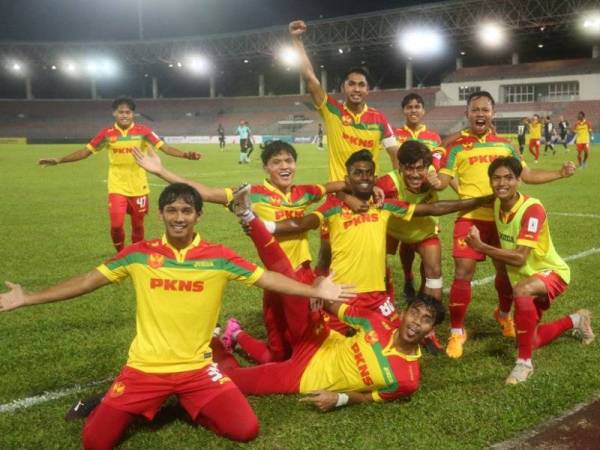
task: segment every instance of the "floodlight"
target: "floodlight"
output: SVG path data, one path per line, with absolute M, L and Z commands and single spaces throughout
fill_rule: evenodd
M 338 48 L 338 52 L 339 54 L 343 54 L 344 52 L 345 51 L 341 48 Z
M 168 66 L 169 68 L 173 68 L 175 66 L 171 63 L 169 63 Z
M 539 47 L 540 49 L 544 47 L 544 44 L 541 43 L 537 45 L 538 49 Z
M 67 73 L 68 75 L 73 76 L 77 75 L 77 65 L 72 61 L 68 60 L 63 62 L 62 62 L 59 67 Z
M 186 67 L 192 72 L 196 74 L 207 74 L 211 68 L 211 64 L 209 60 L 204 56 L 193 56 L 188 58 L 188 62 L 186 63 Z
M 279 57 L 283 63 L 287 66 L 296 66 L 299 61 L 299 56 L 296 50 L 290 47 L 283 47 L 279 52 Z
M 57 70 L 57 66 L 56 65 L 52 65 L 51 68 L 51 70 Z
M 486 47 L 493 48 L 499 48 L 505 43 L 506 39 L 506 33 L 503 27 L 499 23 L 495 22 L 488 22 L 483 24 L 480 28 L 478 32 L 478 36 L 481 41 Z
M 600 11 L 592 11 L 584 14 L 581 24 L 583 31 L 587 34 L 597 35 L 600 34 Z
M 11 65 L 11 67 L 12 71 L 16 73 L 21 73 L 21 72 L 23 68 L 21 64 L 16 62 Z
M 249 62 L 249 60 L 247 59 L 245 59 L 243 60 L 244 64 L 248 64 Z
M 440 32 L 436 29 L 425 27 L 414 27 L 403 31 L 400 37 L 400 42 L 402 50 L 407 56 L 415 58 L 433 56 L 439 54 L 443 48 L 443 38 Z
M 107 59 L 105 59 L 101 61 L 99 69 L 100 72 L 103 76 L 112 77 L 116 75 L 118 70 L 117 71 L 117 66 L 115 62 L 111 60 Z
M 86 64 L 86 70 L 89 75 L 93 76 L 97 75 L 98 66 L 97 65 L 95 61 L 88 61 Z
M 183 66 L 183 64 L 181 62 L 177 62 L 176 64 L 178 68 L 184 67 Z

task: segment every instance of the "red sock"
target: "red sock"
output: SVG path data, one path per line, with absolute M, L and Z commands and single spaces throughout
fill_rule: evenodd
M 258 364 L 262 364 L 280 360 L 283 358 L 275 359 L 275 358 L 266 342 L 253 337 L 245 331 L 241 331 L 237 337 L 237 342 L 240 347 L 249 357 L 251 359 Z
M 499 310 L 505 313 L 509 313 L 511 309 L 513 298 L 512 287 L 507 273 L 502 271 L 496 274 L 495 279 L 495 287 L 497 291 L 498 295 L 499 303 Z
M 124 248 L 124 245 L 125 235 L 124 230 L 122 226 L 118 228 L 116 227 L 111 228 L 111 237 L 114 245 L 118 253 L 120 251 Z
M 534 341 L 534 348 L 538 348 L 548 344 L 554 340 L 567 330 L 573 328 L 573 322 L 569 316 L 566 316 L 555 321 L 545 324 L 539 325 L 536 330 L 536 335 Z
M 134 214 L 131 215 L 132 235 L 132 243 L 138 242 L 144 240 L 144 215 Z
M 213 355 L 213 360 L 219 365 L 221 369 L 226 370 L 230 368 L 235 368 L 239 367 L 239 364 L 233 355 L 226 350 L 223 345 L 219 338 L 213 337 L 211 340 L 210 345 Z
M 464 320 L 468 306 L 471 301 L 472 293 L 470 281 L 455 279 L 453 282 L 450 292 L 449 299 L 449 306 L 451 326 L 453 328 L 464 328 Z
M 250 227 L 250 235 L 258 252 L 259 256 L 267 269 L 273 271 L 283 274 L 291 278 L 295 278 L 294 271 L 288 258 L 272 235 L 268 231 L 260 219 L 256 218 L 249 223 Z
M 525 359 L 530 359 L 532 355 L 534 344 L 534 339 L 536 328 L 539 318 L 534 301 L 534 297 L 530 296 L 519 296 L 514 298 L 515 308 L 515 321 L 517 337 L 518 351 L 518 358 Z

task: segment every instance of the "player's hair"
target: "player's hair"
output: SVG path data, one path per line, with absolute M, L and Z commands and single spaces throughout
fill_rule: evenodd
M 583 111 L 579 111 L 578 115 L 582 115 L 580 116 L 585 117 L 585 113 Z
M 194 207 L 197 213 L 202 213 L 203 201 L 199 192 L 189 185 L 184 183 L 173 183 L 165 188 L 161 193 L 159 199 L 159 210 L 163 211 L 166 206 L 180 199 L 189 205 Z
M 265 144 L 260 146 L 262 150 L 261 153 L 261 158 L 263 165 L 267 165 L 268 161 L 274 156 L 281 152 L 286 152 L 291 155 L 295 162 L 297 159 L 297 153 L 294 147 L 290 144 L 286 142 L 279 140 L 269 141 Z
M 472 93 L 468 96 L 467 103 L 466 101 L 467 106 L 474 100 L 481 97 L 484 97 L 489 99 L 493 108 L 495 105 L 495 101 L 492 95 L 492 94 L 487 91 L 477 91 Z
M 442 302 L 431 296 L 423 293 L 418 293 L 417 295 L 409 300 L 406 309 L 422 305 L 432 312 L 434 316 L 434 326 L 442 323 L 445 317 L 445 310 Z
M 537 114 L 534 114 L 533 118 L 534 117 L 539 119 L 541 117 Z
M 497 169 L 501 167 L 505 167 L 512 171 L 516 177 L 520 177 L 522 172 L 522 164 L 520 160 L 514 157 L 501 157 L 493 161 L 488 168 L 488 177 L 491 178 Z
M 401 106 L 403 110 L 411 101 L 415 100 L 424 107 L 425 107 L 424 100 L 419 94 L 412 92 L 408 94 L 402 99 Z
M 354 163 L 359 162 L 370 162 L 374 169 L 375 163 L 373 160 L 372 155 L 370 151 L 366 149 L 361 149 L 351 154 L 349 158 L 346 160 L 345 165 L 348 173 L 350 173 L 351 168 Z
M 350 75 L 354 73 L 363 75 L 365 78 L 367 82 L 368 87 L 372 86 L 370 73 L 369 72 L 366 68 L 357 66 L 349 69 L 344 73 L 342 80 L 342 85 L 347 80 Z
M 397 154 L 397 158 L 400 164 L 405 165 L 409 165 L 417 163 L 419 160 L 423 160 L 424 165 L 427 167 L 432 164 L 432 156 L 431 152 L 426 145 L 421 142 L 413 140 L 407 140 L 400 147 Z
M 135 101 L 130 97 L 128 96 L 120 96 L 116 98 L 115 98 L 112 103 L 112 109 L 113 111 L 117 109 L 120 105 L 124 104 L 128 106 L 132 111 L 135 111 L 136 107 Z

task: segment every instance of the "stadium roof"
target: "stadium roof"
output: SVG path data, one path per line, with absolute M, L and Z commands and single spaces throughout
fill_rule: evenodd
M 494 65 L 462 68 L 457 70 L 444 78 L 443 82 L 447 83 L 456 82 L 466 82 L 505 79 L 528 78 L 533 78 L 553 76 L 590 74 L 600 74 L 600 59 L 572 59 L 570 60 L 559 60 L 528 63 L 512 65 Z

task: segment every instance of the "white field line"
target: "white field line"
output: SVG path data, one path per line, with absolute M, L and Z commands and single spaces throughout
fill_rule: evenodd
M 550 215 L 564 216 L 569 217 L 578 217 L 589 218 L 600 219 L 600 215 L 596 214 L 582 213 L 575 213 L 555 212 L 549 212 Z
M 35 396 L 14 400 L 4 404 L 0 404 L 0 413 L 13 412 L 17 410 L 29 408 L 38 404 L 54 400 L 82 391 L 86 389 L 112 380 L 112 378 L 108 378 L 103 380 L 93 382 L 83 385 L 77 385 L 64 389 L 53 391 L 48 391 L 43 394 Z M 585 251 L 563 258 L 567 261 L 583 258 L 600 252 L 600 248 L 592 248 Z M 489 276 L 472 282 L 472 286 L 483 285 L 489 283 L 494 280 L 494 276 Z M 450 292 L 448 287 L 443 291 L 446 293 Z
M 0 405 L 0 413 L 4 413 L 13 412 L 17 410 L 29 408 L 38 404 L 62 398 L 89 388 L 98 385 L 112 381 L 113 377 L 101 380 L 82 385 L 75 385 L 68 388 L 51 391 L 47 391 L 42 394 L 35 396 L 19 399 Z

